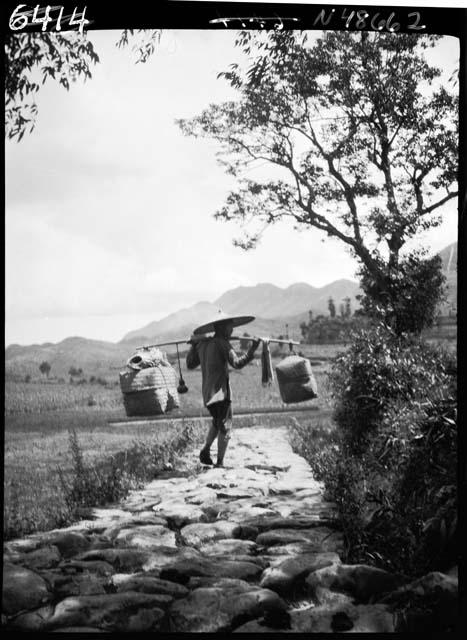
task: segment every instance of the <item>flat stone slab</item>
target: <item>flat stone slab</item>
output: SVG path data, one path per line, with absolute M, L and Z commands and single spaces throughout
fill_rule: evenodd
M 90 548 L 95 538 L 95 536 L 88 535 L 83 532 L 73 531 L 69 531 L 59 532 L 61 531 L 52 533 L 48 539 L 49 544 L 57 548 L 61 555 L 65 558 L 71 557 Z
M 316 551 L 334 551 L 342 545 L 342 536 L 339 532 L 323 527 L 317 527 L 310 529 L 275 529 L 259 534 L 256 539 L 257 545 L 268 546 L 279 544 L 286 544 L 296 542 L 305 542 L 316 545 Z
M 122 592 L 131 591 L 143 593 L 152 593 L 170 596 L 176 598 L 186 597 L 189 593 L 188 589 L 180 584 L 165 580 L 143 573 L 135 574 L 116 574 L 112 577 L 111 582 L 115 587 L 118 592 Z
M 217 540 L 229 538 L 234 538 L 238 536 L 241 530 L 240 526 L 236 523 L 223 520 L 219 520 L 211 523 L 200 523 L 188 525 L 181 529 L 181 537 L 183 541 L 187 546 L 191 546 L 197 548 L 203 544 Z
M 215 490 L 205 486 L 201 487 L 202 486 L 183 494 L 184 501 L 188 504 L 201 505 L 209 505 L 215 503 L 217 500 L 217 494 Z
M 116 545 L 127 547 L 134 547 L 140 549 L 148 550 L 164 546 L 170 546 L 175 547 L 176 543 L 175 532 L 163 526 L 157 525 L 145 525 L 147 526 L 136 527 L 128 529 L 123 529 L 118 533 L 114 539 Z
M 94 561 L 101 561 L 112 566 L 117 571 L 136 571 L 141 570 L 143 566 L 151 556 L 151 552 L 155 549 L 148 550 L 144 550 L 136 548 L 120 548 L 108 547 L 110 548 L 89 551 L 79 555 L 74 562 L 79 561 L 84 568 L 87 563 Z
M 254 554 L 257 549 L 257 545 L 254 541 L 237 539 L 222 539 L 214 542 L 204 544 L 199 547 L 199 551 L 203 554 L 208 556 L 227 555 L 249 555 Z
M 82 573 L 67 575 L 57 572 L 53 578 L 49 575 L 45 578 L 50 582 L 55 598 L 63 599 L 72 596 L 98 595 L 107 593 L 107 588 L 109 584 L 109 575 L 104 576 L 86 572 Z
M 39 631 L 49 631 L 63 627 L 92 626 L 108 631 L 120 630 L 133 631 L 143 631 L 156 630 L 159 622 L 164 616 L 163 609 L 167 608 L 172 601 L 172 597 L 156 594 L 148 594 L 131 592 L 123 593 L 65 598 L 56 605 L 52 612 L 48 609 L 49 615 L 42 615 L 40 619 L 19 619 L 15 620 L 17 628 Z M 33 630 L 34 623 L 38 626 Z
M 262 572 L 262 567 L 252 562 L 203 558 L 195 558 L 176 562 L 165 566 L 160 573 L 160 577 L 163 579 L 185 584 L 189 581 L 190 577 L 197 576 L 203 577 L 234 578 L 250 581 L 260 576 Z
M 272 566 L 275 566 L 286 560 L 292 556 L 297 556 L 303 554 L 316 554 L 316 546 L 314 543 L 306 542 L 294 542 L 283 545 L 274 545 L 264 549 L 262 555 L 268 558 Z M 335 558 L 338 558 L 337 553 Z
M 234 522 L 248 523 L 250 518 L 261 517 L 276 517 L 280 515 L 279 513 L 271 508 L 257 507 L 239 506 L 234 503 L 232 510 L 226 511 L 224 512 L 227 518 Z
M 5 563 L 3 567 L 2 612 L 10 616 L 23 610 L 35 609 L 52 598 L 52 594 L 48 590 L 47 585 L 43 578 L 36 573 L 26 568 L 19 566 Z
M 269 472 L 275 474 L 278 472 L 285 472 L 290 469 L 290 465 L 281 466 L 268 464 L 257 463 L 255 464 L 249 464 L 245 465 L 246 468 L 255 471 L 264 471 Z
M 389 608 L 383 605 L 363 605 L 357 606 L 348 604 L 335 607 L 321 606 L 302 611 L 291 612 L 291 621 L 292 631 L 300 633 L 340 633 L 344 632 L 377 633 L 395 633 L 395 617 Z
M 190 547 L 159 547 L 161 548 L 151 550 L 142 566 L 143 571 L 160 572 L 162 568 L 175 562 L 195 559 L 200 557 L 200 553 L 196 550 Z
M 156 513 L 161 515 L 174 526 L 179 527 L 192 523 L 196 523 L 205 519 L 205 515 L 199 506 L 193 504 L 189 504 L 180 499 L 169 501 L 164 501 L 157 505 L 154 509 Z
M 167 521 L 165 518 L 158 516 L 152 513 L 151 517 L 144 517 L 127 520 L 122 520 L 115 524 L 104 530 L 102 536 L 112 541 L 115 539 L 122 530 L 127 530 L 138 527 L 152 525 L 152 526 L 157 525 L 161 527 L 167 527 Z
M 197 588 L 219 588 L 225 590 L 233 591 L 237 593 L 249 591 L 252 589 L 252 584 L 244 580 L 236 578 L 230 578 L 210 576 L 209 577 L 193 576 L 188 580 L 187 587 L 191 590 Z
M 403 579 L 399 576 L 374 567 L 360 564 L 360 565 L 333 564 L 314 571 L 307 577 L 306 581 L 309 587 L 313 590 L 319 587 L 348 593 L 361 602 L 365 602 L 371 597 L 375 598 L 382 594 L 392 592 L 402 585 Z
M 316 527 L 328 526 L 328 523 L 318 516 L 289 517 L 273 516 L 261 516 L 248 518 L 243 523 L 255 527 L 261 532 L 268 531 L 274 529 L 304 529 Z
M 18 554 L 14 561 L 20 563 L 24 566 L 32 570 L 45 569 L 55 567 L 59 564 L 62 559 L 60 552 L 56 546 L 51 545 L 42 547 L 24 554 Z
M 285 612 L 287 606 L 274 592 L 264 589 L 253 588 L 249 591 L 245 591 L 236 594 L 231 591 L 226 592 L 219 588 L 199 588 L 191 592 L 188 598 L 175 602 L 169 610 L 171 632 L 221 633 L 230 631 L 241 622 L 259 617 L 268 611 L 275 610 Z
M 310 573 L 320 569 L 340 562 L 339 556 L 331 552 L 327 553 L 303 554 L 291 557 L 281 562 L 275 566 L 266 569 L 262 575 L 260 585 L 261 587 L 268 588 L 285 595 L 298 585 L 300 581 L 304 581 L 305 577 Z
M 251 489 L 243 489 L 235 488 L 227 488 L 216 491 L 216 495 L 218 499 L 223 500 L 237 500 L 245 498 L 249 498 L 253 497 L 254 493 Z

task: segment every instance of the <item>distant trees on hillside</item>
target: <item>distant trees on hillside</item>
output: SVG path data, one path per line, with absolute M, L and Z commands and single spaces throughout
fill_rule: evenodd
M 334 300 L 330 297 L 328 301 L 329 316 L 319 315 L 315 317 L 310 309 L 309 314 L 309 321 L 300 323 L 300 328 L 304 342 L 309 343 L 328 343 L 344 341 L 348 340 L 352 331 L 365 325 L 368 320 L 358 309 L 352 316 L 351 299 L 347 296 L 339 305 L 339 316 L 336 312 L 336 306 Z
M 249 335 L 247 332 L 243 333 L 243 339 L 241 339 L 239 344 L 240 348 L 240 350 L 245 351 L 247 351 L 249 347 L 249 344 L 251 341 L 250 333 Z
M 51 366 L 47 361 L 43 361 L 39 366 L 39 368 L 40 372 L 48 378 L 51 370 Z

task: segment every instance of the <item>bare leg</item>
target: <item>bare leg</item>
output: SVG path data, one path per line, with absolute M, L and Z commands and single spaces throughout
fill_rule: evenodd
M 223 431 L 219 429 L 217 448 L 218 446 L 217 453 L 217 465 L 222 465 L 224 457 L 230 438 L 230 434 Z
M 225 413 L 222 417 L 219 425 L 218 440 L 218 446 L 217 465 L 222 467 L 223 463 L 224 457 L 231 435 L 232 419 L 232 414 L 231 407 L 230 403 L 226 404 Z
M 207 434 L 205 443 L 204 450 L 209 451 L 212 444 L 216 438 L 218 434 L 218 431 L 213 421 L 211 425 Z

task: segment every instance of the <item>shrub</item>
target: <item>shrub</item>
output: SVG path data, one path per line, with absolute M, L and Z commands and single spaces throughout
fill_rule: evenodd
M 334 425 L 328 422 L 319 422 L 315 425 L 307 422 L 302 424 L 296 418 L 292 417 L 290 428 L 290 439 L 292 447 L 295 451 L 300 451 L 301 455 L 308 461 L 313 472 L 315 478 L 319 481 L 323 480 L 328 477 L 328 471 L 336 462 L 340 439 Z
M 78 439 L 75 429 L 69 431 L 69 445 L 72 461 L 72 473 L 69 477 L 59 468 L 59 477 L 67 507 L 73 514 L 80 507 L 100 505 L 120 500 L 132 489 L 140 487 L 143 482 L 154 478 L 165 468 L 179 461 L 180 455 L 189 447 L 199 440 L 199 432 L 192 423 L 186 423 L 174 437 L 165 441 L 155 438 L 151 441 L 136 441 L 132 447 L 105 458 L 86 463 Z
M 440 256 L 427 257 L 426 249 L 414 251 L 402 258 L 393 266 L 392 273 L 387 272 L 382 281 L 380 276 L 376 278 L 364 267 L 360 267 L 360 283 L 364 294 L 359 296 L 363 312 L 369 316 L 383 319 L 392 326 L 398 335 L 408 332 L 420 334 L 423 329 L 432 326 L 439 303 L 443 300 L 444 295 L 445 277 L 442 272 L 442 261 Z M 381 259 L 377 259 L 380 267 L 378 276 L 385 272 Z
M 350 349 L 336 358 L 329 378 L 335 399 L 335 433 L 330 432 L 323 441 L 320 428 L 305 428 L 294 425 L 292 445 L 306 457 L 318 479 L 323 479 L 330 497 L 338 505 L 346 543 L 346 561 L 372 563 L 386 569 L 417 575 L 433 570 L 444 570 L 456 563 L 456 550 L 458 542 L 456 476 L 457 465 L 456 434 L 457 424 L 455 374 L 452 356 L 413 337 L 396 335 L 386 328 L 377 325 L 365 334 L 357 334 Z
M 87 406 L 96 406 L 97 404 L 97 402 L 94 396 L 90 395 L 87 400 Z
M 338 355 L 335 360 L 331 371 L 330 380 L 336 402 L 335 419 L 342 431 L 351 450 L 364 449 L 368 440 L 374 436 L 389 405 L 394 402 L 400 402 L 412 406 L 434 395 L 447 384 L 449 377 L 446 371 L 450 364 L 445 353 L 425 343 L 421 338 L 408 335 L 398 336 L 390 329 L 379 323 L 363 332 L 356 332 L 352 345 L 346 352 Z

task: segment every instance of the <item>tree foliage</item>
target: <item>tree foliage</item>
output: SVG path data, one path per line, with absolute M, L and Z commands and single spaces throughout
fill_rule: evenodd
M 457 195 L 457 96 L 439 83 L 440 70 L 428 63 L 424 53 L 437 42 L 438 36 L 399 34 L 326 32 L 314 42 L 309 42 L 307 33 L 296 31 L 262 33 L 241 31 L 236 42 L 249 61 L 248 69 L 236 63 L 219 75 L 239 92 L 239 100 L 212 105 L 195 118 L 177 121 L 185 134 L 213 139 L 220 145 L 219 159 L 228 173 L 237 178 L 238 188 L 229 194 L 223 207 L 215 214 L 217 219 L 239 222 L 246 231 L 244 236 L 233 242 L 247 250 L 253 248 L 268 225 L 287 218 L 298 228 L 314 228 L 342 241 L 359 261 L 365 274 L 374 281 L 379 294 L 385 292 L 383 310 L 391 325 L 397 312 L 397 288 L 391 288 L 392 280 L 400 278 L 402 250 L 407 240 L 441 222 L 435 211 Z M 250 171 L 264 165 L 270 166 L 269 179 L 253 179 Z M 411 260 L 424 263 L 425 256 L 415 255 Z
M 48 378 L 51 370 L 51 366 L 49 362 L 45 361 L 43 361 L 39 366 L 39 368 L 40 372 Z
M 345 316 L 345 306 L 343 316 L 327 316 L 319 315 L 314 318 L 310 319 L 308 323 L 302 322 L 300 325 L 303 341 L 310 344 L 326 344 L 340 342 L 346 342 L 351 339 L 354 332 L 362 327 L 367 326 L 369 322 L 367 318 L 361 315 L 350 317 Z
M 363 313 L 371 317 L 377 317 L 381 315 L 383 310 L 393 316 L 393 329 L 399 334 L 404 332 L 419 333 L 425 328 L 433 325 L 436 315 L 439 302 L 443 299 L 445 277 L 442 272 L 442 261 L 439 255 L 424 259 L 422 254 L 414 253 L 400 260 L 397 268 L 383 290 L 378 282 L 369 271 L 364 268 L 360 270 L 361 284 L 364 294 L 360 298 Z
M 336 357 L 333 363 L 331 377 L 331 384 L 336 401 L 335 418 L 339 427 L 346 436 L 349 444 L 355 451 L 366 448 L 368 442 L 380 428 L 382 418 L 393 403 L 405 404 L 410 409 L 429 398 L 434 398 L 443 389 L 449 387 L 450 379 L 448 371 L 449 361 L 443 351 L 437 349 L 426 343 L 418 336 L 398 336 L 396 332 L 380 324 L 375 323 L 357 331 L 349 349 Z
M 340 506 L 352 561 L 369 561 L 385 569 L 403 571 L 418 575 L 434 570 L 445 571 L 457 562 L 458 544 L 456 475 L 457 471 L 457 392 L 455 355 L 425 342 L 418 336 L 399 336 L 379 323 L 358 332 L 349 350 L 338 355 L 333 365 L 330 380 L 332 392 L 336 400 L 334 417 L 338 426 L 339 446 L 332 451 L 333 456 L 324 473 L 326 486 Z
M 250 333 L 244 332 L 243 337 L 240 341 L 239 346 L 240 346 L 240 350 L 245 351 L 247 351 L 251 343 Z
M 100 61 L 93 44 L 86 35 L 77 32 L 45 33 L 13 33 L 6 38 L 5 47 L 5 112 L 6 136 L 11 139 L 21 140 L 26 131 L 33 132 L 38 112 L 36 97 L 41 85 L 50 79 L 56 80 L 68 91 L 71 84 L 81 78 L 85 80 L 92 78 L 91 67 Z M 153 54 L 161 34 L 160 30 L 126 30 L 122 31 L 120 38 L 116 44 L 118 48 L 126 47 L 133 40 L 132 50 L 136 53 L 136 62 L 145 62 Z

